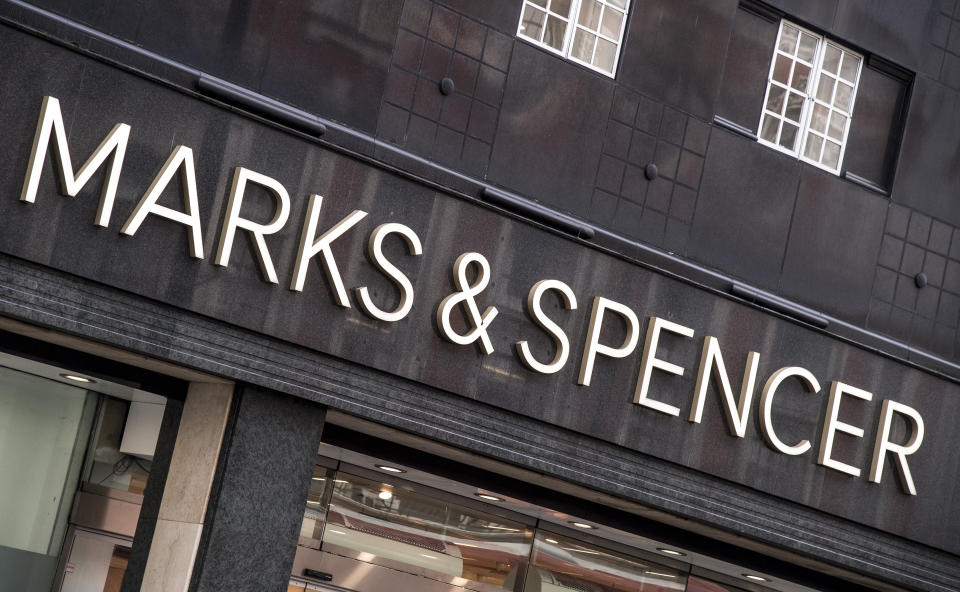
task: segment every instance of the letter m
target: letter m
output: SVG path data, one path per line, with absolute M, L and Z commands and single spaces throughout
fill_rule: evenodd
M 47 96 L 43 100 L 20 200 L 31 203 L 35 201 L 41 175 L 52 134 L 58 168 L 61 193 L 74 198 L 102 165 L 111 157 L 104 181 L 95 224 L 104 227 L 108 226 L 123 160 L 129 139 L 130 125 L 117 123 L 75 175 L 68 148 L 64 124 L 58 99 Z

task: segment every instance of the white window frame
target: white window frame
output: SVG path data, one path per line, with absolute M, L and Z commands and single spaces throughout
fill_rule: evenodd
M 858 87 L 864 61 L 864 56 L 823 36 L 783 19 L 780 26 L 772 56 L 757 134 L 760 143 L 796 157 L 817 167 L 835 174 L 841 172 L 851 125 Z M 790 96 L 800 90 L 793 87 L 793 77 L 797 64 L 811 67 L 806 86 L 800 93 L 803 97 L 800 117 L 795 122 L 798 129 L 793 149 L 780 144 L 784 122 L 794 128 L 786 114 Z M 808 62 L 799 56 L 799 39 L 805 36 L 816 39 L 817 44 L 813 59 Z M 798 43 L 792 56 L 780 48 L 784 33 L 788 27 L 799 31 Z M 779 56 L 791 61 L 786 83 L 773 79 Z M 823 162 L 827 144 L 839 145 L 838 159 L 835 167 Z M 833 103 L 837 100 L 837 89 L 852 86 L 846 111 Z M 824 68 L 829 48 L 840 53 L 837 64 L 837 73 Z M 844 60 L 856 60 L 856 72 L 852 80 L 842 75 Z M 785 92 L 778 112 L 769 109 L 771 92 Z M 777 120 L 777 128 L 772 140 L 765 138 L 764 124 L 766 119 Z M 818 97 L 822 80 L 832 80 L 828 102 Z M 833 121 L 843 121 L 840 139 L 830 135 Z M 808 157 L 808 142 L 819 142 L 819 148 L 809 145 L 810 150 L 817 150 L 817 158 Z M 818 129 L 819 122 L 814 120 L 815 111 L 827 114 L 822 121 L 823 129 Z
M 581 65 L 615 79 L 619 62 L 631 0 L 524 0 L 517 31 L 518 38 L 553 52 Z M 597 56 L 597 49 L 601 39 L 615 46 L 612 68 L 608 71 L 591 63 Z M 584 35 L 591 35 L 595 38 L 590 60 L 586 61 L 574 55 L 574 41 L 578 31 L 582 31 Z M 557 48 L 544 41 L 547 34 L 547 18 L 552 18 L 565 23 L 561 47 Z M 601 32 L 603 19 L 607 10 L 621 14 L 619 31 L 616 39 Z M 545 14 L 544 20 L 538 35 L 532 36 L 525 30 L 525 17 L 530 10 Z M 597 21 L 596 29 L 581 24 L 581 9 L 595 4 L 602 5 Z M 567 1 L 570 5 L 569 12 L 566 16 L 550 11 L 556 4 Z M 625 5 L 621 8 L 616 5 L 621 2 Z

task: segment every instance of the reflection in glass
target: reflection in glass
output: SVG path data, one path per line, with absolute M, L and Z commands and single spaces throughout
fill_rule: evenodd
M 833 169 L 836 169 L 838 165 L 840 152 L 840 145 L 830 141 L 826 141 L 821 162 L 825 165 Z
M 783 56 L 778 55 L 776 59 L 773 75 L 774 80 L 781 83 L 786 86 L 788 82 L 792 60 Z
M 859 67 L 860 59 L 846 52 L 844 53 L 840 75 L 844 79 L 852 82 L 857 79 L 857 72 Z
M 818 39 L 816 37 L 803 33 L 800 38 L 800 42 L 798 52 L 798 57 L 808 62 L 812 62 L 815 56 L 818 43 Z
M 769 115 L 764 115 L 763 123 L 761 132 L 761 136 L 763 139 L 772 143 L 776 141 L 779 123 L 778 119 Z
M 783 108 L 786 90 L 778 86 L 771 86 L 766 106 L 768 110 L 776 113 L 781 114 Z
M 827 108 L 819 104 L 815 104 L 811 120 L 810 127 L 817 132 L 824 133 L 826 129 L 827 119 L 829 112 Z
M 784 24 L 780 39 L 778 49 L 788 54 L 793 55 L 795 51 L 799 34 L 799 30 L 793 27 Z
M 833 93 L 835 81 L 832 77 L 825 75 L 821 75 L 820 78 L 816 96 L 818 100 L 830 104 Z
M 551 15 L 548 19 L 543 41 L 551 47 L 558 50 L 562 50 L 567 23 L 561 19 Z
M 821 147 L 823 142 L 822 138 L 812 133 L 808 133 L 806 145 L 804 152 L 805 157 L 814 160 L 819 160 Z
M 602 7 L 601 3 L 595 0 L 586 0 L 581 7 L 578 19 L 579 24 L 596 31 L 598 29 Z
M 792 86 L 793 88 L 802 92 L 806 92 L 811 69 L 810 67 L 800 63 L 797 63 L 794 68 L 794 71 L 792 79 Z
M 671 568 L 555 534 L 538 533 L 534 545 L 533 564 L 528 572 L 524 591 L 529 592 L 582 592 L 676 592 L 684 589 L 686 579 L 684 574 Z
M 334 472 L 315 465 L 311 480 L 300 533 L 300 544 L 313 548 L 320 548 L 325 524 L 325 517 L 327 509 L 329 487 L 334 485 Z
M 838 72 L 841 55 L 841 51 L 831 44 L 827 44 L 824 56 L 823 65 L 823 69 L 828 72 L 835 74 Z
M 837 112 L 834 111 L 830 119 L 828 134 L 831 138 L 838 140 L 842 140 L 843 134 L 847 119 L 846 117 Z
M 569 18 L 571 5 L 571 0 L 553 0 L 550 7 L 551 12 L 555 13 L 565 18 Z
M 529 5 L 525 5 L 520 32 L 524 35 L 538 41 L 541 40 L 546 13 L 536 9 Z
M 834 105 L 839 109 L 849 112 L 851 111 L 851 100 L 853 89 L 853 87 L 841 82 L 837 86 L 836 94 L 834 101 Z
M 577 29 L 574 39 L 571 53 L 573 57 L 587 63 L 591 63 L 596 36 L 581 29 Z
M 619 37 L 623 16 L 618 11 L 606 8 L 603 15 L 602 25 L 600 31 L 605 36 L 616 39 Z
M 616 52 L 616 45 L 602 38 L 598 38 L 594 61 L 594 65 L 609 72 L 613 72 Z
M 530 548 L 532 531 L 525 525 L 440 499 L 412 489 L 337 472 L 333 483 L 323 536 L 323 550 L 442 581 L 477 590 L 499 589 L 514 590 L 522 578 Z
M 791 92 L 788 97 L 785 115 L 787 118 L 795 122 L 799 122 L 800 120 L 804 102 L 804 97 L 800 94 Z
M 786 122 L 785 121 L 781 132 L 780 145 L 789 150 L 794 150 L 796 143 L 798 128 L 799 127 Z

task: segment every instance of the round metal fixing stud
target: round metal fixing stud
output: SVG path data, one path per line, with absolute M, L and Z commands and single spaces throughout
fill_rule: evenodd
M 440 92 L 444 95 L 449 95 L 453 93 L 455 89 L 455 85 L 453 80 L 449 77 L 444 77 L 439 84 Z
M 651 163 L 646 166 L 644 172 L 646 179 L 651 181 L 657 178 L 658 174 L 658 169 L 655 163 Z
M 921 272 L 917 274 L 914 279 L 916 287 L 920 289 L 924 288 L 928 283 L 928 279 L 925 273 Z

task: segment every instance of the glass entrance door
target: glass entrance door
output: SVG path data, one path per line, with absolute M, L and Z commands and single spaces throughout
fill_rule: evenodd
M 67 558 L 61 570 L 61 585 L 57 589 L 61 592 L 119 592 L 129 557 L 131 541 L 124 539 L 73 527 L 68 534 L 66 554 Z

